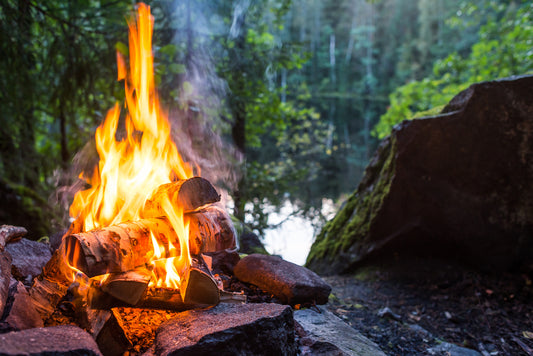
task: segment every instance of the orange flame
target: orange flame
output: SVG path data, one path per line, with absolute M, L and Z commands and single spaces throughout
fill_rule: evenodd
M 117 52 L 118 75 L 119 79 L 125 79 L 125 90 L 127 113 L 124 121 L 125 129 L 124 138 L 117 140 L 120 114 L 120 109 L 118 104 L 108 111 L 105 121 L 96 131 L 95 137 L 97 151 L 101 160 L 90 178 L 84 172 L 79 176 L 92 186 L 77 193 L 70 208 L 70 215 L 83 223 L 83 232 L 128 221 L 138 220 L 144 203 L 159 186 L 175 179 L 185 179 L 193 176 L 193 170 L 190 164 L 184 162 L 171 138 L 171 129 L 166 114 L 160 107 L 153 76 L 152 36 L 153 28 L 153 18 L 150 13 L 150 6 L 139 3 L 135 18 L 129 21 L 129 72 L 123 56 Z M 179 272 L 190 263 L 188 248 L 188 228 L 183 221 L 183 212 L 168 201 L 164 205 L 164 209 L 179 239 L 180 249 L 170 246 L 160 246 L 154 237 L 154 272 L 158 277 L 157 286 L 177 287 Z M 160 250 L 168 250 L 171 256 L 163 256 Z

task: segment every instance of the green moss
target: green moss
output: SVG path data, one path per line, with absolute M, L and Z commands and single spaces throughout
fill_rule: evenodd
M 350 248 L 357 242 L 362 242 L 369 237 L 371 223 L 381 209 L 384 200 L 388 196 L 395 169 L 394 165 L 396 152 L 395 139 L 393 135 L 389 141 L 384 143 L 377 155 L 378 160 L 369 166 L 366 171 L 363 180 L 357 190 L 350 196 L 345 204 L 333 219 L 327 223 L 317 237 L 312 247 L 307 260 L 307 265 L 316 266 L 321 260 L 334 262 L 339 254 L 347 253 Z

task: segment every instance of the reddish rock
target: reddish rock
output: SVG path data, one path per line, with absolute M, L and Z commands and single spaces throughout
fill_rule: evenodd
M 0 317 L 2 316 L 6 303 L 8 295 L 9 287 L 11 276 L 11 257 L 8 252 L 0 252 Z
M 252 254 L 240 260 L 234 270 L 235 276 L 241 281 L 253 284 L 265 291 L 275 295 L 281 302 L 290 304 L 309 303 L 324 304 L 328 302 L 328 298 L 331 291 L 331 287 L 315 273 L 306 268 L 284 260 L 279 257 L 259 254 Z
M 157 331 L 152 354 L 165 356 L 174 355 L 269 355 L 296 355 L 296 350 L 294 332 L 294 321 L 291 307 L 282 305 L 264 303 L 262 304 L 221 304 L 210 309 L 194 310 L 183 312 L 176 317 L 162 324 Z
M 58 356 L 62 355 L 75 356 L 102 356 L 95 342 L 89 334 L 80 328 L 75 326 L 66 325 L 43 328 L 37 328 L 0 334 L 0 355 L 6 356 L 25 355 L 40 356 L 51 355 Z
M 14 298 L 7 309 L 9 310 L 5 319 L 5 324 L 12 330 L 23 330 L 32 328 L 43 327 L 43 322 L 39 314 L 36 310 L 30 297 L 25 287 L 21 282 L 17 282 L 11 289 L 13 290 L 11 298 Z

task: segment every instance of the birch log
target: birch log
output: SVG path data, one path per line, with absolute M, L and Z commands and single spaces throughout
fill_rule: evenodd
M 143 218 L 149 218 L 162 216 L 166 215 L 161 205 L 166 196 L 174 207 L 181 207 L 185 213 L 194 211 L 209 204 L 215 203 L 220 201 L 220 196 L 208 180 L 200 177 L 196 177 L 185 180 L 181 180 L 161 185 L 145 203 L 141 216 Z
M 149 263 L 154 253 L 151 235 L 163 246 L 168 246 L 169 241 L 179 250 L 179 239 L 169 221 L 165 218 L 151 218 L 137 221 L 127 222 L 97 230 L 87 232 L 68 235 L 65 238 L 67 257 L 69 264 L 77 268 L 90 277 L 104 274 L 130 271 L 138 267 L 142 267 Z M 213 252 L 221 250 L 235 248 L 236 244 L 234 229 L 231 220 L 225 211 L 216 206 L 210 206 L 197 212 L 185 214 L 184 219 L 189 225 L 189 248 L 191 254 L 199 254 L 203 252 Z M 172 257 L 169 255 L 161 257 Z

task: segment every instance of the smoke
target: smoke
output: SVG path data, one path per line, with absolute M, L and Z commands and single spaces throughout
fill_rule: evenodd
M 169 109 L 168 115 L 172 128 L 172 136 L 183 159 L 198 167 L 202 176 L 216 186 L 224 201 L 227 201 L 228 193 L 234 190 L 240 178 L 239 167 L 243 157 L 233 145 L 231 139 L 231 122 L 226 118 L 230 116 L 225 105 L 228 92 L 227 83 L 216 74 L 216 60 L 225 54 L 223 49 L 214 38 L 229 36 L 239 30 L 237 18 L 243 15 L 250 3 L 246 0 L 234 8 L 234 23 L 229 27 L 213 6 L 220 6 L 207 1 L 200 8 L 200 1 L 185 1 L 175 2 L 165 9 L 170 22 L 165 25 L 175 31 L 172 37 L 172 43 L 180 50 L 179 62 L 185 69 L 172 85 L 177 93 L 174 107 Z M 71 166 L 65 171 L 58 170 L 53 177 L 58 188 L 50 200 L 54 205 L 62 207 L 65 213 L 64 224 L 68 225 L 68 209 L 76 192 L 87 188 L 86 184 L 78 177 L 81 171 L 86 176 L 91 176 L 99 160 L 93 137 L 75 156 Z M 157 48 L 153 48 L 156 58 L 158 57 Z M 170 73 L 163 72 L 162 77 Z M 123 31 L 127 31 L 126 23 Z M 113 78 L 109 78 L 111 86 Z M 126 113 L 122 110 L 121 117 Z
M 217 75 L 216 64 L 225 54 L 223 47 L 214 39 L 226 36 L 235 29 L 233 23 L 229 31 L 222 17 L 217 14 L 218 5 L 208 1 L 182 1 L 174 3 L 171 12 L 172 24 L 176 30 L 172 42 L 179 48 L 185 49 L 182 58 L 185 70 L 178 80 L 179 96 L 179 108 L 171 113 L 173 136 L 180 152 L 186 161 L 193 162 L 200 167 L 202 176 L 210 181 L 225 193 L 234 190 L 240 178 L 239 168 L 242 156 L 234 147 L 230 136 L 231 128 L 226 100 L 229 90 L 226 82 Z

